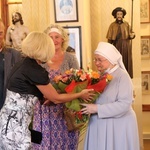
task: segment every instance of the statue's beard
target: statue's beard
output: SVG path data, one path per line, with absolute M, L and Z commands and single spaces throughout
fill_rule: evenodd
M 13 24 L 14 24 L 21 21 L 20 19 L 16 19 L 18 20 L 13 20 Z
M 123 23 L 123 19 L 120 19 L 116 18 L 116 22 L 120 24 Z

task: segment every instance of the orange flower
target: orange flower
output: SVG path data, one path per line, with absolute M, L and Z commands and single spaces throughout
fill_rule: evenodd
M 83 81 L 87 79 L 86 76 L 87 78 L 86 74 L 81 74 L 80 76 L 80 80 Z
M 100 78 L 100 74 L 98 72 L 94 71 L 91 73 L 91 78 L 97 79 Z
M 67 82 L 69 78 L 69 77 L 66 76 L 61 79 L 61 81 L 65 83 L 67 83 Z
M 68 75 L 72 74 L 72 69 L 68 70 L 67 71 L 66 69 L 65 74 Z
M 81 76 L 83 73 L 83 71 L 81 69 L 76 72 L 77 76 Z
M 110 81 L 113 79 L 112 75 L 108 74 L 107 75 L 107 80 Z
M 53 80 L 57 83 L 62 79 L 62 75 L 57 75 L 59 76 L 55 76 Z

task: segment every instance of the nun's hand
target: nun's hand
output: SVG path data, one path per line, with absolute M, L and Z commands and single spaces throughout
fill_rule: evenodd
M 84 107 L 81 109 L 82 114 L 93 114 L 98 112 L 98 108 L 97 104 L 80 104 Z

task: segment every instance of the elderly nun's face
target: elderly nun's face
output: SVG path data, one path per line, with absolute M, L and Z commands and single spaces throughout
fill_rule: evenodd
M 103 72 L 109 68 L 113 67 L 112 66 L 112 64 L 104 57 L 100 55 L 96 54 L 93 56 L 95 56 L 94 61 L 96 66 L 98 70 L 98 71 Z

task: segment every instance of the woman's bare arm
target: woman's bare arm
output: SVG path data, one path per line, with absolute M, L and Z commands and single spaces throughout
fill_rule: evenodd
M 73 94 L 58 94 L 54 87 L 50 84 L 46 85 L 37 85 L 37 88 L 41 91 L 45 98 L 56 104 L 61 103 L 67 102 L 77 98 L 81 98 L 85 100 L 91 100 L 94 94 L 93 93 L 93 89 L 86 89 L 81 91 L 81 92 Z

